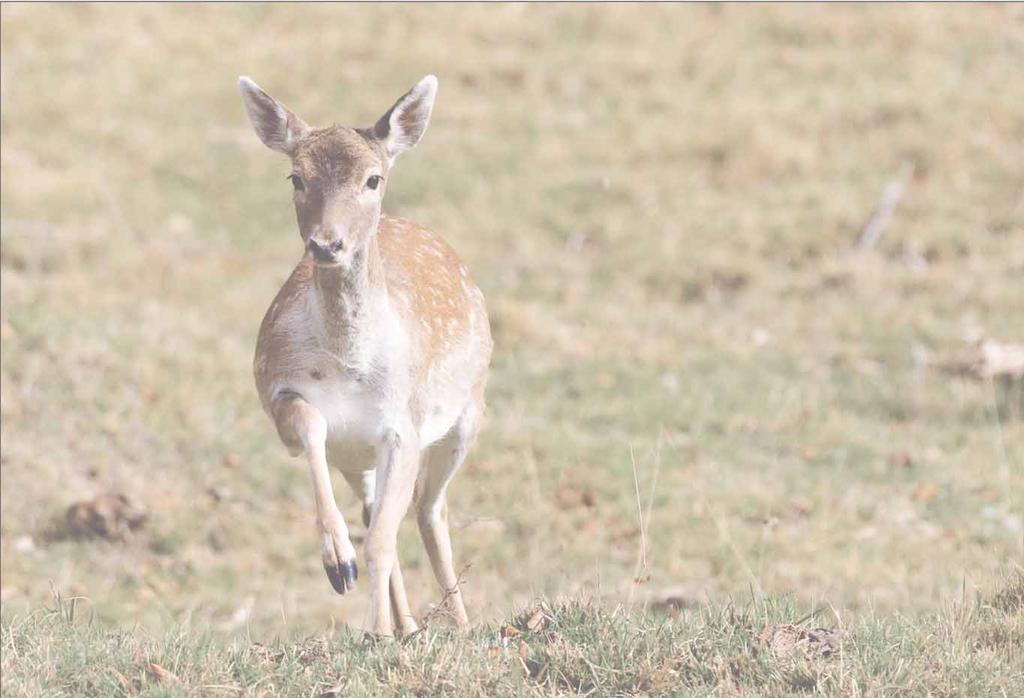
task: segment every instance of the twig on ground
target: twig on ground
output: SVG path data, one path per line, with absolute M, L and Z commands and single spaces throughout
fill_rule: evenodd
M 878 205 L 857 239 L 855 244 L 856 250 L 864 250 L 873 248 L 879 240 L 891 221 L 895 210 L 903 196 L 905 189 L 915 170 L 913 163 L 903 163 L 897 177 L 888 183 L 884 189 Z
M 407 641 L 419 635 L 427 628 L 430 623 L 439 618 L 452 615 L 451 611 L 447 606 L 448 599 L 458 593 L 463 583 L 463 578 L 465 574 L 471 567 L 471 563 L 466 563 L 458 573 L 456 583 L 452 588 L 445 589 L 441 601 L 422 618 L 418 628 L 413 632 L 406 636 L 402 636 L 402 641 Z

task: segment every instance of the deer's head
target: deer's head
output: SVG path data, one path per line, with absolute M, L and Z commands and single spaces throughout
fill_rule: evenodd
M 325 128 L 312 128 L 247 77 L 240 77 L 238 83 L 248 117 L 259 137 L 266 146 L 291 157 L 292 168 L 288 178 L 291 182 L 300 233 L 305 244 L 318 264 L 348 266 L 356 253 L 364 247 L 377 230 L 388 173 L 396 156 L 417 144 L 426 130 L 437 89 L 437 79 L 429 74 L 397 101 L 371 128 L 357 129 L 336 125 Z

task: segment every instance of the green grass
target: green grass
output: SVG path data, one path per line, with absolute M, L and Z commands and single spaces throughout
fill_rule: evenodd
M 1024 689 L 1024 578 L 1018 575 L 1001 591 L 986 598 L 954 604 L 942 612 L 915 619 L 866 613 L 851 619 L 825 607 L 810 611 L 787 599 L 699 606 L 672 614 L 640 612 L 583 598 L 535 606 L 501 624 L 480 626 L 467 634 L 432 626 L 401 641 L 376 641 L 348 629 L 295 641 L 260 644 L 241 638 L 226 644 L 191 622 L 154 636 L 138 629 L 111 631 L 88 619 L 89 607 L 62 600 L 27 617 L 4 620 L 2 648 L 5 695 L 94 695 L 127 696 L 225 695 L 352 696 L 415 695 L 483 696 L 581 694 L 586 695 L 752 695 L 975 696 L 1019 695 Z M 780 626 L 789 638 L 823 625 L 834 634 L 828 651 L 813 643 L 792 646 L 768 630 Z
M 200 617 L 217 652 L 236 642 L 301 637 L 367 622 L 366 589 L 342 598 L 332 594 L 320 566 L 308 474 L 282 448 L 254 393 L 250 364 L 259 320 L 300 253 L 283 158 L 261 147 L 244 116 L 234 79 L 247 73 L 312 123 L 369 124 L 424 73 L 441 78 L 437 105 L 425 140 L 395 167 L 384 208 L 443 232 L 463 257 L 488 299 L 496 344 L 484 432 L 450 492 L 456 554 L 473 623 L 497 623 L 536 598 L 592 597 L 601 608 L 678 594 L 719 607 L 750 593 L 833 607 L 854 625 L 898 613 L 907 632 L 956 599 L 992 585 L 1008 565 L 1024 563 L 1024 387 L 949 373 L 973 334 L 1024 343 L 1024 15 L 1020 6 L 472 6 L 2 5 L 0 196 L 0 506 L 1 599 L 5 614 L 23 618 L 49 603 L 51 585 L 65 597 L 82 596 L 103 628 L 139 628 L 155 637 Z M 149 510 L 148 524 L 123 543 L 57 536 L 68 505 L 109 490 L 127 493 Z M 405 525 L 399 549 L 414 611 L 425 616 L 440 596 L 413 526 Z M 852 246 L 885 188 L 908 165 L 915 172 L 877 248 L 857 253 Z M 336 480 L 339 503 L 355 535 L 362 536 L 358 504 Z

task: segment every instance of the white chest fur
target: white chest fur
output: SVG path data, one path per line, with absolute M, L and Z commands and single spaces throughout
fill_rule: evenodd
M 386 299 L 379 299 L 352 323 L 340 325 L 329 321 L 329 311 L 311 288 L 301 299 L 275 317 L 274 331 L 280 342 L 273 357 L 266 357 L 278 368 L 269 372 L 277 377 L 272 389 L 274 394 L 286 391 L 297 394 L 317 409 L 327 422 L 329 442 L 338 443 L 372 444 L 377 442 L 386 427 L 389 412 L 388 395 L 402 394 L 393 383 L 402 376 L 403 371 L 383 368 L 401 366 L 404 361 L 401 350 L 406 344 Z
M 340 442 L 352 441 L 372 444 L 379 439 L 385 419 L 385 401 L 376 389 L 360 381 L 349 378 L 338 372 L 315 368 L 309 381 L 295 381 L 288 389 L 297 393 L 320 411 L 328 425 L 328 440 Z
M 263 358 L 273 365 L 268 372 L 273 376 L 271 394 L 296 393 L 318 410 L 327 423 L 329 449 L 338 452 L 360 452 L 377 444 L 388 429 L 396 428 L 396 418 L 407 413 L 411 371 L 409 365 L 410 339 L 401 320 L 385 294 L 376 298 L 346 325 L 343 336 L 338 336 L 337 325 L 330 322 L 330 311 L 311 288 L 307 294 L 275 316 L 273 332 L 279 339 L 278 351 Z M 448 433 L 465 406 L 467 356 L 457 349 L 433 368 L 420 399 L 422 421 L 419 435 L 421 448 L 433 443 Z

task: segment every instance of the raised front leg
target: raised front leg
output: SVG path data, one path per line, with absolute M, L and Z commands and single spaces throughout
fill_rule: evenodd
M 354 588 L 358 574 L 355 550 L 351 543 L 346 524 L 337 506 L 330 480 L 326 454 L 326 422 L 318 410 L 294 393 L 284 393 L 277 398 L 272 406 L 272 413 L 281 439 L 293 454 L 305 453 L 308 461 L 314 492 L 317 511 L 317 526 L 321 540 L 323 565 L 333 588 L 341 595 Z
M 397 568 L 396 546 L 398 529 L 411 501 L 419 464 L 419 446 L 413 429 L 400 430 L 388 430 L 378 448 L 375 488 L 375 501 L 372 509 L 366 544 L 366 555 L 371 587 L 372 629 L 377 635 L 392 636 L 394 626 L 389 599 L 389 582 L 401 584 L 400 573 L 396 579 L 393 575 Z

